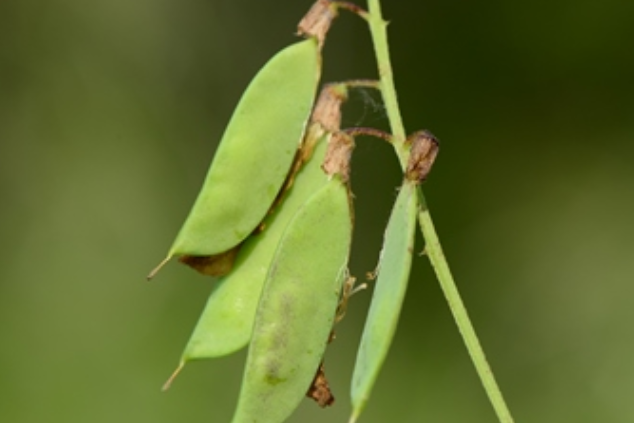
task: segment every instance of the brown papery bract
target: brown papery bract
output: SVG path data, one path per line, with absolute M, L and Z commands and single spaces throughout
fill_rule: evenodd
M 334 19 L 337 15 L 337 8 L 328 0 L 317 0 L 298 25 L 297 35 L 312 36 L 318 39 L 320 49 L 322 47 L 327 33 Z
M 427 131 L 418 131 L 409 136 L 406 142 L 411 144 L 409 159 L 405 174 L 407 179 L 421 184 L 427 177 L 432 167 L 439 150 L 439 142 L 436 137 Z
M 329 141 L 328 148 L 322 167 L 325 173 L 330 176 L 335 175 L 339 175 L 344 182 L 348 182 L 350 171 L 350 160 L 352 151 L 355 145 L 354 140 L 351 136 L 343 132 L 337 132 L 332 134 L 332 136 Z

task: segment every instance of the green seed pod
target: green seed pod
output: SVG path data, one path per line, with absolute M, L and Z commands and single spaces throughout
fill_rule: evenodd
M 378 277 L 358 352 L 352 379 L 351 393 L 353 410 L 350 422 L 356 421 L 366 404 L 372 388 L 387 354 L 395 333 L 409 278 L 413 255 L 418 206 L 418 184 L 425 179 L 430 170 L 438 150 L 438 142 L 428 132 L 417 132 L 407 139 L 412 143 L 405 181 L 400 190 L 385 233 L 384 245 L 380 255 L 380 259 L 377 271 Z
M 352 391 L 353 421 L 361 412 L 369 396 L 372 386 L 385 359 L 396 328 L 409 277 L 416 225 L 416 217 L 418 206 L 415 183 L 406 182 L 401 188 L 390 218 L 385 235 L 385 239 L 378 270 L 378 277 L 356 360 L 352 381 Z
M 352 230 L 351 204 L 346 181 L 345 167 L 339 168 L 342 172 L 330 177 L 324 177 L 325 185 L 312 196 L 298 212 L 285 231 L 270 268 L 260 300 L 245 369 L 242 387 L 233 423 L 282 423 L 299 404 L 309 388 L 322 359 L 334 321 L 342 285 L 347 277 L 347 266 Z M 326 161 L 333 160 L 332 147 L 340 137 L 332 137 Z M 342 153 L 349 156 L 349 150 Z
M 315 107 L 308 132 L 300 154 L 297 159 L 294 172 L 287 182 L 284 192 L 278 204 L 264 221 L 263 229 L 260 233 L 250 236 L 239 251 L 233 270 L 221 279 L 217 288 L 213 291 L 185 348 L 178 368 L 163 388 L 166 389 L 185 363 L 192 360 L 218 357 L 232 353 L 246 346 L 251 338 L 258 303 L 269 267 L 284 231 L 297 212 L 310 197 L 324 185 L 325 177 L 320 167 L 325 158 L 329 133 L 324 128 L 338 128 L 340 124 L 340 104 L 346 97 L 345 86 L 328 87 L 323 90 Z
M 227 355 L 245 347 L 248 343 L 251 337 L 257 306 L 268 269 L 284 229 L 300 207 L 314 191 L 323 185 L 323 173 L 319 167 L 319 159 L 324 157 L 326 142 L 320 142 L 315 149 L 314 157 L 297 175 L 294 185 L 286 194 L 282 207 L 278 207 L 265 221 L 266 228 L 261 233 L 249 237 L 238 255 L 232 271 L 222 278 L 210 296 L 181 357 L 178 372 L 188 361 L 211 358 Z M 165 387 L 169 387 L 172 377 Z
M 219 145 L 203 185 L 190 213 L 169 251 L 166 259 L 150 274 L 149 279 L 173 256 L 192 256 L 201 257 L 214 256 L 228 251 L 244 241 L 261 223 L 283 186 L 299 147 L 314 101 L 321 70 L 321 45 L 336 10 L 329 2 L 321 0 L 317 3 L 300 23 L 298 32 L 310 37 L 286 48 L 274 56 L 258 73 L 249 85 L 236 108 Z M 204 273 L 209 266 L 192 266 Z

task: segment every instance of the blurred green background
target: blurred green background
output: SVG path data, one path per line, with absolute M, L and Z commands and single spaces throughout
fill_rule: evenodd
M 244 87 L 270 56 L 292 41 L 296 23 L 310 6 L 310 0 L 267 2 L 252 0 L 16 1 L 0 1 L 0 187 L 2 195 L 0 290 L 0 421 L 10 423 L 68 422 L 229 422 L 237 396 L 245 354 L 188 365 L 167 394 L 159 389 L 173 369 L 213 284 L 181 265 L 171 264 L 150 284 L 144 275 L 162 259 L 196 195 L 221 133 Z M 446 254 L 503 392 L 518 422 L 634 422 L 634 224 L 634 54 L 634 1 L 441 2 L 435 1 L 385 1 L 397 87 L 407 130 L 430 129 L 442 142 L 441 153 L 425 190 Z M 496 421 L 425 257 L 417 258 L 397 338 L 361 422 L 492 422 Z M 351 271 L 361 277 L 374 268 L 401 171 L 388 145 L 361 138 L 354 158 L 352 179 L 358 212 Z M 338 403 L 325 411 L 306 400 L 290 422 L 346 422 L 349 411 L 349 381 L 371 291 L 356 295 L 327 355 L 327 372 Z M 343 12 L 330 34 L 325 53 L 325 81 L 376 76 L 368 30 L 362 21 Z M 353 96 L 344 121 L 348 125 L 386 126 L 384 110 L 363 93 Z

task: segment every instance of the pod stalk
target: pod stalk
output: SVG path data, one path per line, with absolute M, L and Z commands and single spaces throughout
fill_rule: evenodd
M 298 25 L 297 34 L 308 37 L 315 37 L 318 41 L 320 50 L 323 46 L 326 34 L 331 27 L 333 19 L 337 17 L 339 9 L 346 10 L 355 14 L 362 18 L 367 20 L 368 16 L 368 12 L 354 3 L 343 1 L 317 0 L 308 12 L 302 19 Z
M 375 128 L 365 127 L 353 127 L 351 128 L 347 128 L 342 131 L 353 137 L 362 136 L 368 136 L 378 138 L 383 140 L 391 144 L 392 142 L 392 135 L 384 131 Z

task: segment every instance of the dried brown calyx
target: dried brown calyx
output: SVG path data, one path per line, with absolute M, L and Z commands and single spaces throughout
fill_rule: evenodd
M 311 124 L 319 124 L 325 132 L 333 133 L 340 130 L 341 120 L 341 105 L 347 98 L 347 88 L 345 83 L 340 83 L 336 84 L 329 84 L 324 87 L 321 92 L 314 108 L 311 118 Z
M 352 151 L 354 148 L 354 140 L 351 136 L 344 132 L 334 132 L 329 140 L 325 158 L 322 167 L 325 173 L 330 176 L 338 174 L 345 183 L 349 180 L 350 168 L 350 160 Z
M 298 29 L 297 34 L 305 36 L 314 36 L 318 41 L 320 49 L 322 47 L 327 33 L 334 19 L 337 15 L 337 7 L 328 0 L 317 0 L 298 25 Z
M 341 117 L 341 105 L 347 98 L 347 87 L 343 84 L 329 84 L 322 89 L 313 109 L 308 129 L 304 138 L 300 154 L 300 161 L 299 166 L 306 162 L 311 156 L 315 146 L 324 135 L 340 131 Z
M 409 136 L 406 142 L 411 144 L 408 163 L 405 174 L 407 179 L 416 183 L 422 183 L 427 177 L 432 167 L 439 150 L 439 142 L 429 131 L 418 131 Z

